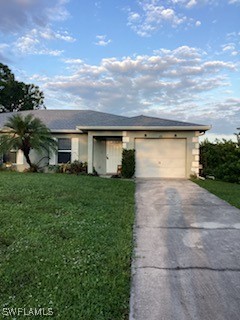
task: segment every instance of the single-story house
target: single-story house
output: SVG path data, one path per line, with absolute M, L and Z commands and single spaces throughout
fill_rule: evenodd
M 143 115 L 132 117 L 121 116 L 89 110 L 34 110 L 19 112 L 24 116 L 30 113 L 41 119 L 50 130 L 58 142 L 58 152 L 52 154 L 48 162 L 51 165 L 75 161 L 76 160 L 88 163 L 88 172 L 92 173 L 94 169 L 100 174 L 116 174 L 118 165 L 121 165 L 122 152 L 123 148 L 128 149 L 135 149 L 136 155 L 136 166 L 135 177 L 185 178 L 189 178 L 192 173 L 198 175 L 199 169 L 199 136 L 205 133 L 205 131 L 210 129 L 210 126 L 151 117 L 143 116 Z M 13 150 L 10 159 L 20 171 L 27 167 L 25 160 L 21 151 L 17 152 Z M 13 113 L 0 113 L 0 131 L 7 120 Z M 34 163 L 38 161 L 41 157 L 33 152 L 30 155 Z

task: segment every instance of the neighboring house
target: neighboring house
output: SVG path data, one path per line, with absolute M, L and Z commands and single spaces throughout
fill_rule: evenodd
M 136 149 L 136 169 L 135 176 L 140 177 L 187 178 L 192 174 L 198 174 L 199 170 L 199 136 L 205 133 L 205 131 L 210 129 L 210 126 L 196 124 L 143 116 L 127 117 L 87 110 L 35 110 L 33 111 L 22 111 L 21 114 L 25 115 L 30 113 L 42 120 L 51 131 L 53 135 L 58 141 L 58 152 L 50 157 L 49 164 L 54 165 L 67 162 L 77 160 L 88 163 L 88 172 L 92 173 L 94 169 L 100 174 L 113 174 L 117 172 L 117 166 L 121 164 L 122 149 Z M 17 169 L 21 171 L 27 167 L 25 160 L 21 151 L 16 152 L 13 150 L 9 160 L 16 163 Z M 8 119 L 13 113 L 2 113 L 0 116 L 0 131 Z M 32 151 L 31 155 L 33 162 L 37 162 L 42 156 L 37 155 Z M 46 158 L 41 161 L 46 161 Z

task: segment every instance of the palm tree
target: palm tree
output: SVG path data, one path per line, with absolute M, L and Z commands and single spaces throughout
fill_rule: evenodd
M 5 123 L 3 133 L 0 139 L 0 153 L 4 154 L 5 153 L 11 150 L 21 150 L 23 153 L 27 162 L 31 169 L 34 169 L 34 165 L 31 161 L 29 156 L 31 149 L 33 149 L 39 152 L 43 151 L 44 149 L 49 152 L 57 150 L 57 145 L 56 141 L 52 138 L 50 130 L 46 126 L 40 119 L 35 117 L 31 114 L 29 114 L 24 117 L 20 114 L 15 114 L 9 118 L 7 122 Z

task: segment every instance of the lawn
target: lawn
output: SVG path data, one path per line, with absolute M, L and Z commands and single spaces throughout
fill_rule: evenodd
M 63 174 L 26 174 L 6 172 L 0 172 L 0 301 L 3 308 L 52 308 L 53 316 L 48 318 L 60 319 L 93 320 L 115 320 L 128 318 L 130 283 L 130 267 L 132 247 L 132 229 L 134 217 L 134 183 L 130 181 L 83 176 L 78 176 Z M 30 317 L 20 316 L 15 319 L 25 319 Z
M 240 209 L 240 184 L 231 183 L 213 180 L 204 180 L 206 181 L 198 180 L 192 180 L 200 186 L 206 189 L 212 193 L 216 195 L 222 199 L 228 202 L 232 205 Z

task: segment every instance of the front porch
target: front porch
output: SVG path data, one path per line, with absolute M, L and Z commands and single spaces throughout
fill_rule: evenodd
M 105 175 L 112 175 L 117 173 L 118 166 L 121 165 L 123 144 L 122 141 L 122 133 L 116 133 L 113 135 L 105 135 L 107 134 L 102 135 L 101 133 L 96 134 L 96 133 L 92 134 L 88 132 L 88 173 L 93 173 L 94 170 L 96 170 L 98 174 Z

